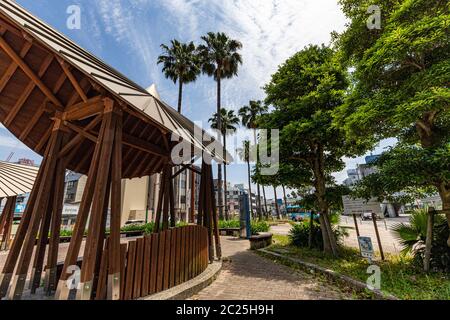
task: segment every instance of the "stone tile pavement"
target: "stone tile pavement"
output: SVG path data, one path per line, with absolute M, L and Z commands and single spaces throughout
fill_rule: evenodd
M 351 295 L 342 292 L 337 288 L 316 278 L 309 274 L 304 272 L 294 270 L 285 266 L 275 263 L 268 259 L 261 257 L 253 252 L 249 251 L 249 242 L 246 240 L 242 240 L 230 237 L 222 237 L 222 245 L 224 256 L 223 269 L 215 282 L 191 298 L 194 300 L 312 300 L 351 299 Z

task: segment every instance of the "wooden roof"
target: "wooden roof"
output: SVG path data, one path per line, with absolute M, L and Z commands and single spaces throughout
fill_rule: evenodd
M 36 152 L 43 155 L 53 126 L 53 117 L 64 112 L 66 121 L 64 125 L 70 134 L 71 146 L 79 144 L 79 150 L 68 165 L 68 169 L 87 175 L 101 121 L 100 103 L 105 98 L 113 99 L 123 109 L 123 178 L 129 178 L 145 176 L 156 172 L 160 172 L 164 164 L 170 161 L 169 155 L 174 143 L 170 141 L 172 133 L 187 139 L 195 150 L 212 153 L 208 146 L 211 140 L 209 136 L 203 142 L 193 136 L 197 129 L 194 123 L 135 83 L 40 20 L 12 1 L 8 0 L 0 0 L 0 121 L 21 141 Z
M 38 172 L 39 168 L 37 167 L 17 164 L 0 161 L 0 198 L 6 198 L 21 195 L 30 192 L 32 188 Z

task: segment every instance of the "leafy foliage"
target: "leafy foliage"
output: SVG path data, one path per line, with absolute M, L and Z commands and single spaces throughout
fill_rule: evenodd
M 416 210 L 411 215 L 409 224 L 397 224 L 392 227 L 393 234 L 399 241 L 403 247 L 402 254 L 412 253 L 415 261 L 418 266 L 422 266 L 424 257 L 424 247 L 426 239 L 427 229 L 427 218 L 428 214 L 426 210 Z M 431 257 L 430 263 L 433 269 L 450 272 L 450 248 L 448 247 L 446 242 L 449 235 L 449 228 L 443 216 L 437 215 L 435 219 L 434 235 L 432 244 Z
M 264 232 L 268 232 L 270 229 L 270 225 L 265 221 L 262 220 L 258 221 L 252 221 L 251 224 L 251 231 L 252 235 L 256 235 L 256 234 Z
M 294 224 L 289 233 L 289 237 L 292 244 L 298 247 L 308 247 L 309 243 L 309 237 L 311 226 L 310 220 L 307 219 L 299 223 Z M 323 248 L 323 239 L 321 230 L 319 222 L 315 219 L 313 223 L 312 240 L 312 247 L 322 250 Z M 338 243 L 342 243 L 343 238 L 349 234 L 342 229 L 337 226 L 339 215 L 332 215 L 333 232 Z

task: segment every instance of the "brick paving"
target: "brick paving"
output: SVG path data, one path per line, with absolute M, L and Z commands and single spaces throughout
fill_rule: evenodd
M 220 275 L 211 285 L 192 297 L 193 300 L 320 300 L 351 299 L 351 295 L 343 293 L 337 288 L 316 278 L 309 274 L 301 271 L 297 271 L 282 265 L 275 263 L 268 259 L 262 257 L 253 252 L 249 251 L 249 241 L 228 237 L 222 237 L 222 244 L 224 255 L 224 259 L 223 268 Z

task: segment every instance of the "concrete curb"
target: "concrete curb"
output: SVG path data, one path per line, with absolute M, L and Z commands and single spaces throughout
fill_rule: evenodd
M 180 285 L 167 290 L 147 297 L 141 298 L 138 300 L 185 300 L 191 297 L 196 294 L 203 289 L 210 285 L 218 276 L 222 268 L 222 261 L 213 261 L 204 272 L 195 278 L 188 281 Z
M 400 300 L 394 296 L 389 294 L 385 294 L 379 290 L 373 289 L 368 288 L 366 284 L 360 281 L 354 279 L 348 276 L 340 274 L 330 269 L 325 268 L 299 259 L 285 256 L 281 254 L 266 250 L 267 249 L 260 249 L 256 251 L 279 258 L 285 259 L 298 265 L 308 272 L 313 270 L 322 274 L 334 281 L 340 282 L 349 286 L 355 289 L 360 292 L 364 292 L 368 290 L 374 294 L 377 299 L 390 300 Z

